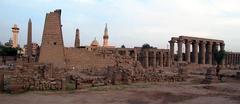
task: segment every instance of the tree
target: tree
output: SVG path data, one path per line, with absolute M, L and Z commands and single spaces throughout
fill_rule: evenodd
M 214 58 L 217 64 L 216 71 L 216 76 L 217 76 L 220 81 L 221 79 L 219 75 L 220 69 L 221 71 L 220 65 L 223 61 L 225 59 L 226 53 L 224 50 L 219 50 L 221 51 L 215 51 L 214 54 Z
M 2 56 L 2 60 L 5 65 L 6 63 L 6 56 L 12 56 L 16 57 L 17 55 L 17 49 L 15 48 L 4 46 L 0 46 L 0 56 Z
M 147 43 L 146 43 L 142 45 L 142 48 L 145 49 L 154 48 L 151 46 Z
M 121 48 L 126 48 L 125 45 L 122 45 Z

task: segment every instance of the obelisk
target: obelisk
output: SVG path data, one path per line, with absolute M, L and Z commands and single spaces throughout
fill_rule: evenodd
M 80 36 L 80 33 L 78 27 L 76 30 L 75 42 L 74 47 L 76 48 L 80 47 L 80 38 L 79 40 Z
M 27 43 L 27 54 L 28 58 L 31 58 L 32 56 L 32 24 L 31 19 L 29 19 L 28 24 L 28 30 Z

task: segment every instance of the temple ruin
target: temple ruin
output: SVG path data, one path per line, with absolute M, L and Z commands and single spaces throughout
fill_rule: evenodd
M 213 65 L 217 63 L 214 61 L 213 53 L 219 49 L 219 45 L 220 46 L 220 50 L 224 50 L 225 44 L 223 40 L 219 40 L 202 38 L 192 37 L 184 36 L 180 36 L 178 37 L 174 37 L 169 41 L 170 45 L 170 51 L 171 57 L 173 60 L 174 61 L 184 61 L 188 63 L 202 64 L 206 64 Z M 174 57 L 174 44 L 177 43 L 178 50 L 177 51 L 177 57 Z M 183 55 L 183 44 L 185 44 L 185 52 Z M 176 60 L 174 59 L 177 58 Z M 190 50 L 191 49 L 193 50 Z
M 80 33 L 79 29 L 76 29 L 74 47 L 64 47 L 61 19 L 61 10 L 58 9 L 53 12 L 47 13 L 46 15 L 40 50 L 39 59 L 37 58 L 33 61 L 26 63 L 25 62 L 24 58 L 20 58 L 15 62 L 16 66 L 8 68 L 15 69 L 8 71 L 2 73 L 0 69 L 0 93 L 3 88 L 3 84 L 4 80 L 8 80 L 9 84 L 8 86 L 11 90 L 15 91 L 19 89 L 30 90 L 64 90 L 67 84 L 65 83 L 74 83 L 75 88 L 82 88 L 85 84 L 89 86 L 104 85 L 120 83 L 126 83 L 142 81 L 149 82 L 154 82 L 167 81 L 169 82 L 184 81 L 187 75 L 187 70 L 202 69 L 210 69 L 216 67 L 216 62 L 214 58 L 214 53 L 219 50 L 225 50 L 225 42 L 222 40 L 194 37 L 185 36 L 173 37 L 169 40 L 170 49 L 159 49 L 155 47 L 144 47 L 124 48 L 126 47 L 118 48 L 110 45 L 108 29 L 106 24 L 103 35 L 103 46 L 100 45 L 96 38 L 92 42 L 89 46 L 82 46 L 80 42 Z M 226 57 L 224 61 L 222 61 L 222 66 L 226 68 L 236 68 L 240 69 L 240 53 L 234 52 L 227 52 Z M 31 48 L 32 28 L 31 20 L 29 20 L 28 35 L 28 47 Z M 28 49 L 28 56 L 34 53 L 30 49 Z M 4 79 L 3 75 L 6 75 L 8 79 Z M 177 43 L 177 48 L 175 51 L 175 43 Z M 195 67 L 187 67 L 192 65 Z

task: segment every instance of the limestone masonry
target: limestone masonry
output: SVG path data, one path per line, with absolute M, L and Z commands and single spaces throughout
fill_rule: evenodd
M 9 66 L 0 63 L 0 93 L 3 91 L 12 93 L 21 92 L 28 90 L 65 90 L 69 88 L 79 89 L 89 87 L 108 85 L 127 84 L 134 82 L 160 82 L 164 81 L 169 82 L 175 82 L 184 81 L 189 77 L 188 74 L 196 74 L 204 75 L 205 71 L 207 71 L 206 77 L 204 83 L 210 83 L 212 78 L 212 73 L 215 69 L 217 63 L 214 58 L 214 53 L 220 50 L 225 50 L 225 42 L 221 40 L 185 36 L 173 37 L 169 40 L 170 49 L 158 49 L 147 44 L 145 44 L 141 47 L 127 48 L 124 47 L 120 48 L 116 48 L 109 43 L 109 33 L 107 23 L 104 28 L 102 47 L 99 43 L 96 38 L 92 42 L 89 46 L 81 46 L 80 30 L 76 28 L 74 47 L 64 47 L 61 19 L 61 11 L 59 8 L 53 12 L 47 13 L 46 15 L 42 37 L 42 42 L 40 47 L 36 44 L 32 43 L 32 22 L 30 18 L 28 24 L 27 44 L 25 50 L 27 54 L 17 58 L 15 57 L 5 57 L 6 62 Z M 235 71 L 240 69 L 240 53 L 234 52 L 226 52 L 226 56 L 219 66 L 220 66 L 226 70 Z M 17 36 L 19 29 L 16 25 L 12 28 L 13 34 L 13 47 L 17 47 Z M 4 58 L 0 57 L 1 62 L 4 62 Z M 175 43 L 177 43 L 177 50 L 175 50 Z M 238 71 L 237 77 L 240 75 Z M 227 75 L 232 77 L 234 75 Z
M 80 34 L 79 29 L 76 29 L 76 32 L 74 48 L 70 48 L 64 47 L 63 40 L 62 32 L 61 15 L 61 10 L 57 10 L 46 15 L 40 55 L 39 62 L 42 63 L 53 64 L 54 67 L 65 68 L 76 68 L 80 69 L 95 68 L 103 68 L 114 65 L 114 56 L 118 55 L 125 56 L 129 56 L 135 60 L 140 62 L 144 68 L 155 68 L 170 67 L 174 65 L 179 62 L 184 62 L 188 64 L 211 65 L 216 65 L 216 62 L 214 60 L 213 53 L 218 50 L 224 50 L 225 44 L 223 40 L 210 39 L 204 38 L 192 37 L 186 36 L 172 37 L 170 41 L 170 49 L 160 49 L 154 48 L 144 49 L 140 47 L 130 48 L 115 48 L 110 46 L 108 41 L 109 37 L 108 29 L 106 24 L 103 36 L 103 46 L 101 47 L 95 38 L 90 46 L 80 46 Z M 228 65 L 239 64 L 239 53 L 229 53 L 228 51 L 226 58 L 222 64 L 228 66 Z M 175 43 L 177 43 L 177 52 L 175 55 Z M 183 43 L 185 46 L 185 50 L 183 53 Z
M 40 51 L 39 62 L 42 63 L 50 63 L 54 65 L 56 67 L 62 68 L 66 67 L 66 59 L 64 50 L 64 46 L 62 32 L 61 15 L 61 10 L 56 10 L 53 12 L 47 13 L 46 16 L 43 33 L 42 40 L 41 48 Z

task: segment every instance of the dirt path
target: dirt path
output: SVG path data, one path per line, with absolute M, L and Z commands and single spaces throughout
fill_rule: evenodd
M 196 84 L 188 82 L 182 83 L 159 83 L 155 84 L 151 83 L 152 84 L 141 83 L 129 85 L 128 86 L 124 85 L 110 86 L 99 87 L 82 90 L 71 92 L 27 92 L 27 93 L 11 95 L 7 94 L 0 94 L 0 104 L 240 104 L 240 83 L 236 82 L 211 84 L 210 86 Z

